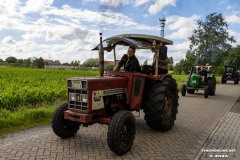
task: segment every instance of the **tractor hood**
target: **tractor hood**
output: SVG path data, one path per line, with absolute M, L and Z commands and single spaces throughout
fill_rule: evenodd
M 70 87 L 88 90 L 101 90 L 117 88 L 126 88 L 127 84 L 128 78 L 124 77 L 119 77 L 106 76 L 102 77 L 89 77 L 79 78 L 81 77 L 72 78 L 68 79 L 68 87 Z

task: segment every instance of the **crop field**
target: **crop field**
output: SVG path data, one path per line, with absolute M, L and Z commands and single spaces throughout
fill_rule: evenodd
M 94 71 L 60 70 L 34 69 L 10 68 L 4 68 L 0 67 L 0 109 L 4 109 L 13 111 L 21 107 L 33 107 L 38 104 L 44 103 L 53 102 L 57 100 L 62 100 L 66 99 L 67 95 L 67 79 L 71 77 L 97 76 L 100 73 L 98 71 Z

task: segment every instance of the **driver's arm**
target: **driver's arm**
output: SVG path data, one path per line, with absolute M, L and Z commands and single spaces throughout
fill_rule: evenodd
M 125 53 L 119 62 L 114 68 L 114 71 L 119 71 L 121 67 L 125 64 L 127 57 L 127 56 Z

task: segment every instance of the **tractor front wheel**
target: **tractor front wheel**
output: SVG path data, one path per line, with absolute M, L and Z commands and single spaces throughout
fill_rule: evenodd
M 64 112 L 68 109 L 68 105 L 65 101 L 64 103 L 60 104 L 56 110 L 55 111 L 53 115 L 51 123 L 53 131 L 56 135 L 62 138 L 67 138 L 71 137 L 76 134 L 76 133 L 79 129 L 79 124 L 76 122 L 71 121 L 66 119 L 64 119 Z
M 131 112 L 122 110 L 114 114 L 113 118 L 111 120 L 108 130 L 107 139 L 110 150 L 119 155 L 122 155 L 130 151 L 131 147 L 132 147 L 136 132 L 136 125 L 135 118 Z
M 208 98 L 209 92 L 209 86 L 206 86 L 204 89 L 204 98 Z
M 215 95 L 216 87 L 216 81 L 215 77 L 213 78 L 209 78 L 207 84 L 208 82 L 209 90 L 209 95 L 215 96 L 213 95 Z
M 186 94 L 186 86 L 187 85 L 183 84 L 181 90 L 182 97 L 183 96 L 187 95 Z

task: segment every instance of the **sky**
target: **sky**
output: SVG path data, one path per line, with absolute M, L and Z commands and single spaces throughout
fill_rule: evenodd
M 228 31 L 230 36 L 234 36 L 237 42 L 231 45 L 235 46 L 240 45 L 240 0 L 2 0 L 0 6 L 0 59 L 5 60 L 8 56 L 13 56 L 19 59 L 23 59 L 31 57 L 41 57 L 44 59 L 58 60 L 62 63 L 78 60 L 82 63 L 87 59 L 92 58 L 98 58 L 98 52 L 90 50 L 99 44 L 99 33 L 103 33 L 103 39 L 120 34 L 146 34 L 160 36 L 160 25 L 159 18 L 166 17 L 165 33 L 165 38 L 169 39 L 173 41 L 173 45 L 168 46 L 168 57 L 172 56 L 175 64 L 184 58 L 190 44 L 188 37 L 193 34 L 193 30 L 197 28 L 197 20 L 205 20 L 206 16 L 214 12 L 221 13 L 228 24 Z M 153 56 L 152 52 L 137 50 L 136 55 L 141 65 L 146 59 L 150 64 Z M 126 48 L 119 47 L 117 50 L 117 59 L 120 59 L 122 55 L 126 53 Z M 113 53 L 105 53 L 105 60 L 113 60 Z

